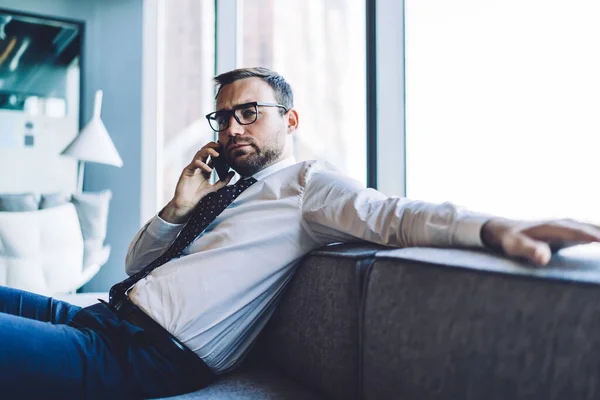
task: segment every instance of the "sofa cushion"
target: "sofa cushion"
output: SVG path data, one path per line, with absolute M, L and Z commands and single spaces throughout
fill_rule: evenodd
M 195 392 L 179 396 L 171 397 L 168 399 L 187 400 L 221 400 L 226 399 L 237 400 L 262 400 L 266 399 L 273 400 L 300 400 L 313 399 L 317 400 L 323 398 L 318 394 L 281 375 L 277 371 L 271 370 L 260 369 L 258 370 L 244 370 L 225 375 L 213 384 L 205 388 Z
M 378 253 L 368 276 L 364 307 L 363 344 L 363 395 L 365 400 L 386 398 L 477 399 L 542 398 L 547 399 L 600 398 L 600 284 L 600 266 L 598 262 L 574 257 L 555 257 L 548 268 L 534 268 L 487 253 L 461 250 L 421 249 L 405 249 Z
M 45 209 L 59 206 L 67 203 L 71 200 L 71 196 L 65 192 L 58 192 L 52 193 L 42 194 L 39 204 L 39 209 Z
M 76 208 L 80 223 L 84 244 L 84 252 L 83 265 L 86 267 L 96 262 L 96 256 L 102 250 L 107 231 L 107 224 L 110 201 L 112 197 L 112 192 L 108 190 L 97 192 L 84 192 L 80 194 L 73 194 L 72 201 Z
M 0 194 L 0 211 L 5 212 L 18 212 L 33 211 L 38 209 L 39 203 L 39 197 L 32 193 L 25 193 L 23 194 Z
M 42 294 L 52 294 L 72 289 L 71 282 L 81 274 L 83 250 L 83 243 L 79 222 L 75 208 L 71 202 L 60 206 L 48 209 L 25 212 L 0 212 L 0 284 Z
M 258 343 L 252 351 L 251 355 L 270 365 L 282 373 L 315 390 L 330 398 L 347 399 L 358 399 L 358 347 L 358 309 L 361 286 L 360 267 L 371 259 L 379 247 L 372 246 L 360 247 L 345 245 L 327 247 L 312 253 L 303 260 L 270 321 L 259 337 Z

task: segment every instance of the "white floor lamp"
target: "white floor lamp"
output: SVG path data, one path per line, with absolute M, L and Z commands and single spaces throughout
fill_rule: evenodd
M 123 167 L 123 162 L 116 148 L 113 143 L 107 130 L 100 117 L 101 112 L 103 92 L 99 90 L 95 93 L 94 112 L 92 118 L 68 146 L 62 151 L 61 155 L 68 156 L 79 160 L 78 174 L 77 179 L 77 193 L 81 193 L 83 188 L 84 162 L 94 162 L 111 165 L 119 167 Z

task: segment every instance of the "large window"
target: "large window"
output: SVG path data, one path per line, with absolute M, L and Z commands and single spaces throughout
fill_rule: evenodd
M 295 136 L 296 159 L 301 160 L 317 158 L 327 160 L 348 174 L 364 183 L 366 179 L 366 85 L 365 2 L 357 0 L 246 0 L 238 2 L 241 34 L 238 43 L 238 67 L 260 66 L 270 68 L 282 74 L 291 84 L 295 94 L 295 106 L 300 116 L 300 127 Z
M 215 52 L 215 9 L 213 0 L 169 0 L 164 2 L 164 66 L 162 96 L 163 103 L 158 106 L 162 108 L 162 139 L 160 152 L 162 156 L 162 174 L 159 178 L 159 197 L 157 204 L 159 208 L 172 198 L 177 181 L 183 168 L 190 163 L 196 152 L 205 144 L 215 138 L 204 117 L 213 107 L 214 86 L 212 80 L 214 74 Z
M 406 89 L 407 197 L 437 202 L 449 200 L 476 210 L 520 218 L 572 217 L 600 224 L 600 187 L 598 183 L 600 147 L 600 53 L 597 49 L 600 38 L 600 3 L 595 0 L 574 0 L 566 2 L 539 0 L 407 0 L 405 17 L 406 29 Z
M 180 173 L 203 143 L 216 139 L 203 116 L 214 109 L 213 75 L 235 68 L 258 66 L 270 68 L 282 74 L 291 84 L 295 94 L 295 106 L 300 116 L 300 127 L 294 136 L 297 160 L 324 159 L 361 182 L 366 183 L 366 30 L 365 1 L 343 0 L 144 0 L 144 123 L 141 221 L 146 221 L 171 198 Z

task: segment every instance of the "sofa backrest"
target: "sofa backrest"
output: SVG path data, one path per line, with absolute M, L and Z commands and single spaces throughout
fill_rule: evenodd
M 486 253 L 473 251 L 414 248 L 379 252 L 370 270 L 363 302 L 362 349 L 363 398 L 367 400 L 398 399 L 584 399 L 600 398 L 600 264 L 599 258 L 555 257 L 549 267 L 535 268 Z
M 381 247 L 338 245 L 327 247 L 312 253 L 303 260 L 270 321 L 261 334 L 249 358 L 256 357 L 290 378 L 323 394 L 328 398 L 350 400 L 359 398 L 360 385 L 359 372 L 359 301 L 363 283 L 364 272 L 372 261 L 374 254 Z
M 254 362 L 265 363 L 292 379 L 332 399 L 531 399 L 600 398 L 600 259 L 597 254 L 587 257 L 555 255 L 548 267 L 538 268 L 482 251 L 424 248 L 415 248 L 391 250 L 367 246 L 337 245 L 318 250 L 305 258 L 249 357 Z

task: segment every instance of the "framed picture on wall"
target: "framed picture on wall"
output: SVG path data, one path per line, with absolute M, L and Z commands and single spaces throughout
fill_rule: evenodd
M 81 105 L 84 22 L 26 13 L 0 8 L 0 122 L 0 193 L 73 191 L 76 185 L 77 161 L 60 156 L 60 151 L 77 135 L 82 124 L 80 112 Z

